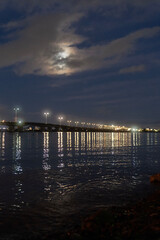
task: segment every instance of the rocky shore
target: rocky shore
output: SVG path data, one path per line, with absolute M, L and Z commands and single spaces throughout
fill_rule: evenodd
M 92 215 L 83 220 L 80 226 L 73 230 L 68 232 L 64 235 L 60 237 L 60 239 L 81 240 L 85 240 L 90 239 L 95 240 L 99 240 L 103 239 L 108 240 L 119 240 L 121 239 L 126 240 L 130 239 L 142 240 L 146 240 L 150 239 L 152 240 L 156 239 L 160 239 L 160 191 L 159 191 L 138 202 L 133 205 L 128 205 L 125 207 L 112 207 L 108 209 L 104 210 L 104 209 L 98 211 Z
M 62 235 L 57 239 L 74 240 L 86 240 L 90 239 L 95 240 L 140 240 L 149 240 L 147 239 L 156 240 L 160 240 L 160 188 L 160 174 L 157 174 L 150 177 L 151 184 L 158 184 L 158 190 L 146 198 L 142 199 L 134 204 L 130 204 L 124 207 L 111 207 L 107 209 L 101 209 L 89 216 L 82 220 L 81 224 L 77 228 L 70 231 Z

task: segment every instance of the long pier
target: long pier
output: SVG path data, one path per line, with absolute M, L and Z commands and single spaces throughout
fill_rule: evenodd
M 58 131 L 67 132 L 131 132 L 132 130 L 131 128 L 129 129 L 125 127 L 123 128 L 117 129 L 119 130 L 109 127 L 102 127 L 100 128 L 96 126 L 92 127 L 86 127 L 72 126 L 56 124 L 47 123 L 49 124 L 44 123 L 32 122 L 15 122 L 7 121 L 4 121 L 0 122 L 0 131 L 17 132 L 60 132 Z M 151 129 L 149 132 L 160 132 L 160 130 L 155 130 L 157 131 Z M 143 132 L 147 132 L 149 131 L 146 129 L 142 129 L 139 131 Z
M 93 127 L 86 127 L 72 126 L 55 124 L 47 123 L 49 124 L 44 123 L 30 122 L 20 122 L 22 123 L 16 122 L 11 122 L 8 121 L 4 122 L 0 122 L 0 131 L 17 132 L 45 132 L 43 131 L 50 132 L 60 132 L 58 131 L 67 132 L 111 132 L 114 130 L 112 129 L 103 128 Z M 125 131 L 124 129 L 123 132 Z M 126 131 L 127 133 L 127 130 Z

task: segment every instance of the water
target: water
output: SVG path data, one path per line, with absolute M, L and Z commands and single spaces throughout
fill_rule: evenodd
M 159 133 L 72 133 L 46 133 L 10 133 L 0 132 L 0 224 L 1 240 L 7 235 L 7 239 L 16 239 L 24 234 L 40 236 L 47 234 L 51 231 L 60 232 L 64 231 L 79 223 L 84 216 L 96 209 L 106 207 L 113 205 L 123 205 L 145 196 L 154 189 L 149 180 L 150 175 L 157 173 L 160 168 L 160 137 Z

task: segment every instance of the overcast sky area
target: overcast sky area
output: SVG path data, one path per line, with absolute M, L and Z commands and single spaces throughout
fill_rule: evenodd
M 43 112 L 47 110 L 51 113 L 49 121 L 53 123 L 57 121 L 57 116 L 62 114 L 65 120 L 84 121 L 95 123 L 116 124 L 141 127 L 155 127 L 160 128 L 160 16 L 160 0 L 76 0 L 0 0 L 0 119 L 13 120 L 14 116 L 13 108 L 18 106 L 22 109 L 18 115 L 26 121 L 44 121 Z

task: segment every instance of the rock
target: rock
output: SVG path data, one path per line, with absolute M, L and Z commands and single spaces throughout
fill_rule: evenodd
M 156 175 L 152 175 L 150 178 L 150 182 L 159 182 L 160 184 L 160 174 L 154 174 Z

